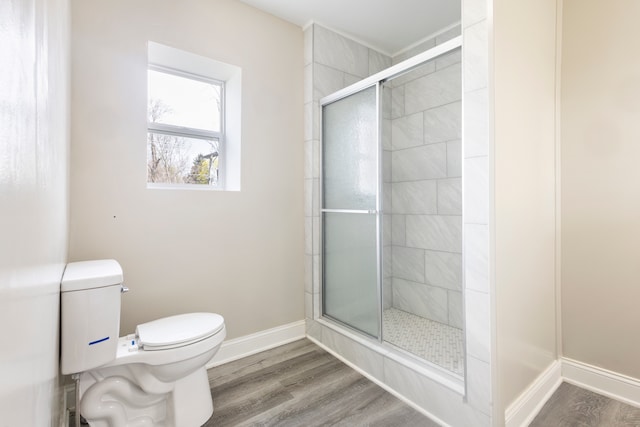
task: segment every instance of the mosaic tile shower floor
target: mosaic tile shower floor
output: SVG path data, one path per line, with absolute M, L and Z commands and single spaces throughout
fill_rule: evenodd
M 384 340 L 419 357 L 429 361 L 459 375 L 463 375 L 464 367 L 463 338 L 463 331 L 459 329 L 393 308 L 384 310 L 383 314 Z

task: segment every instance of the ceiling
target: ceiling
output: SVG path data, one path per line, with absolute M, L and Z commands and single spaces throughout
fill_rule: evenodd
M 437 32 L 460 21 L 460 0 L 239 0 L 245 3 L 288 21 L 303 27 L 312 21 L 347 35 L 387 54 L 392 55 Z

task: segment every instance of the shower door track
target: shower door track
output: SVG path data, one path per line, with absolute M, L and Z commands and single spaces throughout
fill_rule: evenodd
M 450 40 L 408 59 L 379 72 L 320 99 L 320 107 L 336 101 L 374 85 L 406 73 L 426 62 L 448 53 L 458 48 L 462 47 L 462 36 L 458 36 Z

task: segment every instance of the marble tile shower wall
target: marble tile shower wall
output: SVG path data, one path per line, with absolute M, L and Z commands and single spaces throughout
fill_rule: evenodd
M 461 181 L 462 170 L 461 157 L 461 52 L 457 50 L 390 81 L 384 91 L 391 99 L 391 108 L 383 111 L 383 129 L 390 128 L 383 136 L 384 185 L 383 192 L 391 214 L 384 219 L 391 232 L 385 235 L 385 252 L 392 259 L 385 272 L 385 284 L 391 288 L 391 302 L 386 305 L 426 318 L 458 328 L 462 328 L 462 204 Z M 455 28 L 414 48 L 408 54 L 415 55 L 460 34 L 460 26 Z M 406 59 L 404 53 L 399 59 Z
M 463 130 L 464 221 L 465 249 L 465 264 L 464 268 L 465 282 L 465 326 L 467 361 L 467 388 L 469 406 L 491 418 L 492 413 L 491 334 L 491 295 L 489 275 L 490 233 L 489 216 L 491 155 L 489 125 L 490 121 L 489 52 L 491 26 L 488 11 L 492 6 L 491 0 L 463 0 L 463 115 L 464 119 Z M 505 414 L 499 414 L 500 420 Z

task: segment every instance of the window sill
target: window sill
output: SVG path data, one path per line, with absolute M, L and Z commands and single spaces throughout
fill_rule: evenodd
M 146 189 L 161 190 L 184 190 L 207 191 L 229 191 L 224 188 L 219 186 L 215 186 L 200 184 L 175 184 L 153 183 L 147 183 Z

